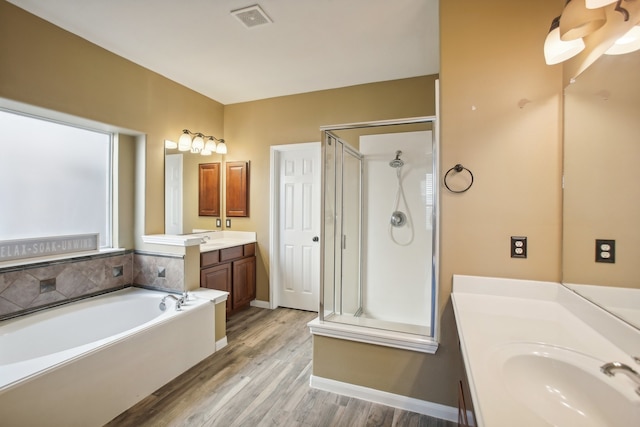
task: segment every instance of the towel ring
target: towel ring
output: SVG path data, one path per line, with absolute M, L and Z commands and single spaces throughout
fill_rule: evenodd
M 461 164 L 457 164 L 448 170 L 445 175 L 443 181 L 445 186 L 450 192 L 455 193 L 462 193 L 467 191 L 473 185 L 474 179 L 473 173 L 469 169 L 465 167 Z M 449 174 L 453 171 L 460 174 L 463 170 L 468 172 L 471 178 L 471 181 L 467 187 L 461 190 L 452 190 L 447 183 L 447 178 Z

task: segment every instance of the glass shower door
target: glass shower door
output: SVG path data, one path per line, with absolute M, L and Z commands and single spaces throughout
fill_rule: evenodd
M 325 219 L 323 226 L 324 258 L 323 263 L 324 299 L 320 314 L 326 319 L 338 316 L 357 316 L 361 310 L 362 300 L 361 267 L 361 217 L 362 213 L 361 194 L 361 157 L 357 151 L 328 131 L 324 136 L 323 153 L 325 166 L 324 171 L 323 190 Z

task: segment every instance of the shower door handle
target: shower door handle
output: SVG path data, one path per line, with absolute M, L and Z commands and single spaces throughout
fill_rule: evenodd
M 319 237 L 318 236 L 314 236 L 312 239 L 313 242 L 317 242 L 319 241 Z

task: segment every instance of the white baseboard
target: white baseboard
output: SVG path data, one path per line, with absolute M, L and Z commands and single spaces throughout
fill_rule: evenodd
M 311 375 L 310 380 L 310 386 L 313 388 L 359 399 L 400 409 L 454 422 L 458 422 L 458 409 L 448 406 L 395 394 L 329 379 Z
M 252 301 L 251 301 L 250 305 L 254 307 L 270 309 L 270 304 L 268 301 L 254 300 Z
M 227 336 L 226 336 L 221 339 L 217 341 L 216 342 L 215 347 L 215 351 L 218 351 L 227 346 L 228 341 L 227 340 Z

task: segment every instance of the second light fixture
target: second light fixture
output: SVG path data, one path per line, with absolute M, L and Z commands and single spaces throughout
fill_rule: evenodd
M 222 154 L 227 154 L 227 148 L 224 139 L 219 139 L 213 136 L 205 135 L 199 132 L 192 132 L 185 128 L 178 141 L 178 150 L 183 151 L 189 151 L 193 153 L 204 155 L 212 155 L 213 153 Z

